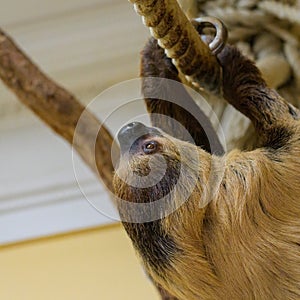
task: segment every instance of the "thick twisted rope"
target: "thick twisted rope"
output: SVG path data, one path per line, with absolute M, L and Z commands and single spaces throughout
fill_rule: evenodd
M 146 26 L 150 28 L 151 35 L 157 39 L 160 46 L 164 49 L 167 56 L 172 59 L 173 63 L 177 68 L 189 81 L 214 93 L 220 92 L 221 80 L 221 69 L 216 58 L 210 49 L 201 39 L 198 33 L 180 7 L 176 0 L 130 0 L 134 5 L 136 11 L 143 17 L 143 21 Z

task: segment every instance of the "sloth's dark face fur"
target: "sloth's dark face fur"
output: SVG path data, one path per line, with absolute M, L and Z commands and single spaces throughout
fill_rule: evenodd
M 129 128 L 119 138 L 123 152 L 118 170 L 114 178 L 115 195 L 124 200 L 119 202 L 120 215 L 124 218 L 123 224 L 147 270 L 155 282 L 181 300 L 216 299 L 300 299 L 300 134 L 299 113 L 272 90 L 268 89 L 255 66 L 232 47 L 227 47 L 219 57 L 224 76 L 224 97 L 238 109 L 250 118 L 260 136 L 260 147 L 251 151 L 235 150 L 221 157 L 213 156 L 196 146 L 176 139 L 154 128 L 143 127 L 137 138 Z M 158 213 L 162 217 L 139 224 L 129 221 L 132 214 L 153 216 Z M 146 210 L 128 208 L 127 203 L 153 203 Z M 155 203 L 165 196 L 167 206 L 156 207 Z M 171 206 L 173 212 L 165 214 Z M 212 184 L 214 193 L 209 193 Z

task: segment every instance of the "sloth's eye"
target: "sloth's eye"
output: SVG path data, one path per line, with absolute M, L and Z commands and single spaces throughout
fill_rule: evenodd
M 157 149 L 158 147 L 158 143 L 155 141 L 151 141 L 149 142 L 148 142 L 144 144 L 143 144 L 142 148 L 144 153 L 146 154 L 150 154 L 154 153 Z

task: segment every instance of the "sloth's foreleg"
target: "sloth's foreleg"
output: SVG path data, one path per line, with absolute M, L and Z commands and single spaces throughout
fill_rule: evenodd
M 291 134 L 291 129 L 299 117 L 299 111 L 294 107 L 288 103 L 275 91 L 269 88 L 263 79 L 259 70 L 250 60 L 245 57 L 235 48 L 227 45 L 222 52 L 218 55 L 219 61 L 223 69 L 223 88 L 224 98 L 236 108 L 251 120 L 261 138 L 262 145 L 277 149 L 284 145 L 288 141 Z
M 184 132 L 177 122 L 187 130 L 193 139 L 196 145 L 201 146 L 204 150 L 218 154 L 223 154 L 223 148 L 209 120 L 197 105 L 180 82 L 177 69 L 174 66 L 169 58 L 165 55 L 164 51 L 152 37 L 147 43 L 142 52 L 141 63 L 141 75 L 143 82 L 142 87 L 146 105 L 151 119 L 152 125 L 160 128 L 167 133 L 182 140 L 188 140 Z M 162 80 L 166 78 L 172 80 Z

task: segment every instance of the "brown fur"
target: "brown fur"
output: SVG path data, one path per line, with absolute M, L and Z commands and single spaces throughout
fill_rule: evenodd
M 143 91 L 145 98 L 147 109 L 150 114 L 152 125 L 160 128 L 165 132 L 181 140 L 188 140 L 178 126 L 176 122 L 170 123 L 170 119 L 165 119 L 163 115 L 170 117 L 185 127 L 191 135 L 196 145 L 200 146 L 205 150 L 209 152 L 214 148 L 214 154 L 223 154 L 224 150 L 209 120 L 194 101 L 182 85 L 178 85 L 169 81 L 168 82 L 162 81 L 162 85 L 158 86 L 152 82 L 152 77 L 167 78 L 175 81 L 180 82 L 178 72 L 172 63 L 170 59 L 166 57 L 163 49 L 158 46 L 156 40 L 151 38 L 142 52 L 141 65 L 141 74 L 143 82 Z M 168 102 L 163 99 L 153 98 L 155 94 L 162 95 L 168 94 L 167 99 L 172 99 L 174 102 Z M 209 142 L 207 135 L 212 138 Z
M 299 112 L 287 103 L 274 91 L 267 87 L 256 67 L 233 47 L 226 47 L 218 57 L 223 70 L 223 89 L 225 99 L 251 119 L 261 138 L 260 147 L 252 151 L 244 152 L 235 150 L 221 157 L 211 155 L 199 147 L 176 139 L 164 133 L 160 136 L 151 136 L 147 138 L 157 141 L 159 145 L 158 153 L 162 155 L 167 162 L 167 171 L 161 182 L 147 189 L 134 188 L 122 181 L 116 173 L 114 180 L 115 189 L 118 196 L 130 202 L 153 202 L 174 189 L 176 190 L 169 204 L 174 205 L 189 192 L 191 197 L 173 213 L 159 220 L 143 224 L 123 223 L 147 270 L 156 283 L 181 300 L 216 299 L 300 299 L 300 124 L 298 120 Z M 149 156 L 138 153 L 129 158 L 122 157 L 119 170 L 125 177 L 129 167 L 142 175 L 148 170 Z M 216 169 L 224 172 L 214 174 L 218 187 L 218 193 L 214 195 L 205 194 L 207 185 L 211 185 L 210 176 Z M 180 166 L 185 166 L 184 182 L 180 186 L 175 188 Z M 193 155 L 180 156 L 178 148 L 187 153 L 196 153 L 201 163 L 199 165 L 192 161 Z M 132 213 L 125 210 L 122 204 L 119 208 L 122 216 Z M 199 208 L 201 201 L 210 201 L 204 208 Z M 197 179 L 196 187 L 191 186 L 191 179 Z M 160 163 L 156 163 L 153 168 L 160 168 Z M 155 155 L 150 155 L 155 162 Z

